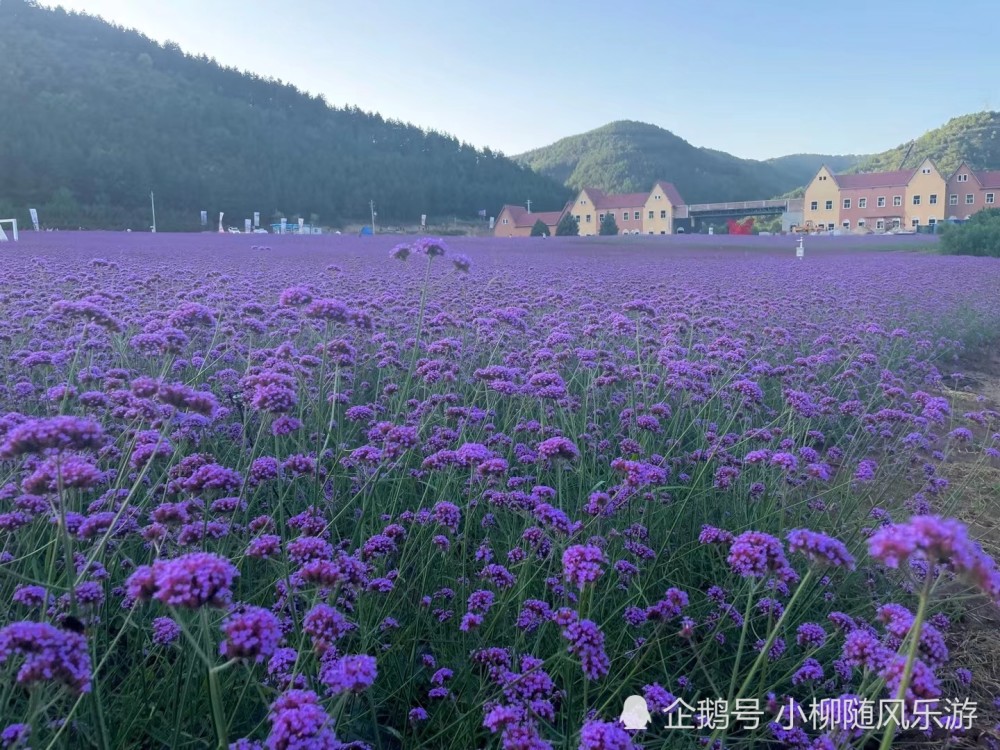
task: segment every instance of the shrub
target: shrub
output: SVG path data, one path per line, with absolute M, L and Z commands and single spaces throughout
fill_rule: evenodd
M 539 218 L 534 224 L 531 230 L 531 236 L 534 237 L 549 236 L 550 232 L 548 226 Z
M 603 236 L 611 236 L 619 234 L 619 229 L 613 214 L 611 213 L 607 213 L 601 222 L 599 234 Z
M 940 244 L 941 252 L 946 254 L 1000 257 L 1000 209 L 994 208 L 978 212 L 964 224 L 949 224 L 944 227 Z
M 572 214 L 566 213 L 561 219 L 556 228 L 556 236 L 577 236 L 579 233 L 579 222 Z

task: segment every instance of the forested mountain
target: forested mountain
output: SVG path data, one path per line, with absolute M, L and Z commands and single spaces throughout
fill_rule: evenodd
M 163 229 L 196 229 L 201 209 L 214 218 L 220 210 L 236 224 L 260 210 L 263 219 L 301 216 L 328 224 L 368 217 L 371 199 L 384 222 L 419 222 L 419 215 L 474 217 L 481 208 L 493 214 L 513 196 L 530 197 L 537 210 L 560 209 L 570 193 L 564 186 L 488 149 L 478 150 L 456 139 L 353 108 L 336 108 L 285 83 L 223 67 L 208 58 L 186 55 L 174 44 L 163 44 L 89 16 L 42 8 L 26 0 L 1 0 L 0 13 L 0 216 L 16 215 L 26 220 L 28 207 L 38 207 L 47 226 L 144 227 L 149 224 L 149 192 L 155 190 L 158 226 Z
M 896 170 L 905 167 L 915 167 L 926 158 L 932 159 L 940 171 L 948 177 L 965 160 L 975 169 L 994 170 L 1000 169 L 1000 112 L 985 111 L 951 119 L 943 126 L 925 133 L 911 143 L 905 143 L 887 151 L 864 158 L 850 171 L 874 172 Z
M 822 163 L 829 162 L 847 167 L 858 159 L 853 156 L 795 155 L 764 161 L 741 159 L 721 151 L 696 147 L 671 132 L 654 125 L 632 121 L 618 121 L 585 133 L 562 139 L 553 144 L 515 157 L 543 174 L 575 188 L 591 186 L 610 192 L 628 192 L 648 190 L 657 179 L 664 179 L 674 183 L 688 203 L 770 198 L 799 186 L 810 180 Z

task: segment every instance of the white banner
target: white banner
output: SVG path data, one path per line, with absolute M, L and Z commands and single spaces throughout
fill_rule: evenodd
M 224 231 L 223 224 L 223 220 L 224 212 L 220 212 L 219 215 L 219 230 L 218 228 L 219 233 L 223 233 Z
M 251 220 L 246 218 L 245 223 L 245 233 L 251 233 Z
M 299 234 L 303 234 L 304 224 L 304 219 L 299 217 L 298 222 L 298 230 Z
M 287 219 L 283 217 L 280 220 L 280 233 L 283 234 L 286 232 L 287 224 Z
M 30 208 L 29 211 L 32 223 L 35 231 L 40 231 L 40 227 L 39 222 L 37 210 L 34 208 Z
M 206 227 L 208 223 L 208 216 L 207 211 L 203 210 L 200 213 L 200 219 L 202 227 Z
M 260 227 L 260 212 L 254 212 L 253 219 L 253 226 L 255 229 Z
M 489 219 L 489 227 L 491 230 L 494 229 L 495 219 L 496 218 L 491 216 Z
M 421 227 L 426 227 L 426 218 L 427 218 L 426 214 L 421 214 Z

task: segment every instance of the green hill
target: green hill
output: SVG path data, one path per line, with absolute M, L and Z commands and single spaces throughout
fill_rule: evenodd
M 480 208 L 493 212 L 514 196 L 530 196 L 537 210 L 561 209 L 570 192 L 564 186 L 490 150 L 479 150 L 454 138 L 352 108 L 337 108 L 288 84 L 226 68 L 205 57 L 195 57 L 90 16 L 42 8 L 26 0 L 0 1 L 0 81 L 4 82 L 0 116 L 0 215 L 26 216 L 28 206 L 38 207 L 48 226 L 146 227 L 150 190 L 156 191 L 158 225 L 164 229 L 197 229 L 199 211 L 224 212 L 238 222 L 257 209 L 265 220 L 282 215 L 333 224 L 369 216 L 369 200 L 375 200 L 381 222 L 419 221 L 419 215 L 474 217 Z
M 671 132 L 651 124 L 632 121 L 618 121 L 585 133 L 562 139 L 554 144 L 514 157 L 540 173 L 573 187 L 592 186 L 611 192 L 628 192 L 648 190 L 656 179 L 664 179 L 674 183 L 684 198 L 690 203 L 768 198 L 787 192 L 807 182 L 824 162 L 847 168 L 860 157 L 801 154 L 762 161 L 742 159 L 721 151 L 696 147 Z
M 931 158 L 943 174 L 950 175 L 964 159 L 975 169 L 1000 169 L 1000 112 L 985 111 L 951 119 L 944 126 L 927 132 L 914 141 L 904 164 L 903 158 L 911 144 L 906 143 L 884 152 L 863 158 L 851 171 L 887 171 L 916 166 L 926 158 Z

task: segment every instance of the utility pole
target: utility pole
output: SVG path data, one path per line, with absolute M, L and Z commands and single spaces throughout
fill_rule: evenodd
M 531 199 L 527 199 L 527 210 L 529 214 L 531 211 Z
M 156 228 L 155 205 L 154 194 L 152 190 L 150 193 L 152 214 L 152 233 L 156 233 Z
M 373 235 L 375 232 L 375 218 L 376 214 L 374 210 L 374 201 L 370 200 L 371 219 L 372 231 Z

